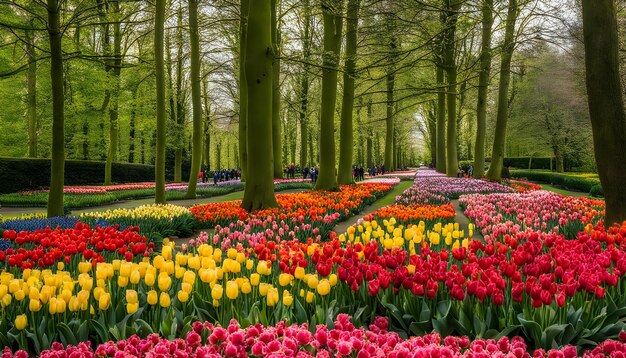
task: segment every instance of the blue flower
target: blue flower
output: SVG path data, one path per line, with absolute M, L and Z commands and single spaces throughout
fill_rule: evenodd
M 13 230 L 17 232 L 24 231 L 28 231 L 30 232 L 38 230 L 42 230 L 48 227 L 55 230 L 58 226 L 62 229 L 66 229 L 75 227 L 78 219 L 74 217 L 52 217 L 54 218 L 40 219 L 39 218 L 26 220 L 20 219 L 8 220 L 0 225 L 0 229 L 5 230 Z

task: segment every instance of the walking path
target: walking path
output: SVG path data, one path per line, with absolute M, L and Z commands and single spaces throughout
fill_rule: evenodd
M 468 229 L 470 222 L 469 218 L 465 215 L 459 204 L 458 199 L 456 200 L 452 200 L 452 204 L 453 204 L 456 215 L 454 221 L 459 224 L 460 229 L 463 230 L 466 234 L 469 233 L 469 229 Z M 483 238 L 480 230 L 475 228 L 472 238 L 479 240 Z

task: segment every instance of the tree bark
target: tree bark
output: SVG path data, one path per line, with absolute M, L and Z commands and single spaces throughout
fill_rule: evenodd
M 241 207 L 249 211 L 278 206 L 274 194 L 273 172 L 274 166 L 272 139 L 272 109 L 273 74 L 272 64 L 274 57 L 272 49 L 272 9 L 270 1 L 264 0 L 250 0 L 248 23 L 248 36 L 246 44 L 246 53 L 245 68 L 248 87 L 248 123 L 247 140 L 249 152 L 248 157 L 248 173 L 255 173 L 247 178 Z
M 506 130 L 509 112 L 508 109 L 509 105 L 508 96 L 511 72 L 511 62 L 515 44 L 515 25 L 518 14 L 518 4 L 517 0 L 509 0 L 505 30 L 505 34 L 501 58 L 500 77 L 498 96 L 498 105 L 495 131 L 491 163 L 486 177 L 492 180 L 499 180 L 501 177 L 505 152 Z
M 436 78 L 438 90 L 437 105 L 436 137 L 436 153 L 435 160 L 437 173 L 446 173 L 446 147 L 445 143 L 446 135 L 446 91 L 444 81 L 444 69 L 439 65 L 436 66 Z
M 621 223 L 626 221 L 626 173 L 623 166 L 626 161 L 626 117 L 624 111 L 619 69 L 619 47 L 615 3 L 611 0 L 582 0 L 583 16 L 583 30 L 585 50 L 586 83 L 594 146 L 594 151 L 601 183 L 605 194 L 606 212 L 604 224 L 608 227 L 615 223 Z
M 354 183 L 354 179 L 352 173 L 354 140 L 353 139 L 353 115 L 355 84 L 356 68 L 357 40 L 358 16 L 360 0 L 348 0 L 347 10 L 346 31 L 345 71 L 343 75 L 343 89 L 342 106 L 340 124 L 340 148 L 337 181 L 341 185 Z
M 281 41 L 280 26 L 278 19 L 278 0 L 270 0 L 272 9 L 271 23 L 272 29 L 271 37 L 273 53 L 274 55 L 272 77 L 273 81 L 272 100 L 272 132 L 274 175 L 275 178 L 283 178 L 283 173 L 282 140 L 282 133 L 280 113 L 281 109 L 280 74 L 281 69 L 280 54 Z
M 304 21 L 303 52 L 303 69 L 300 92 L 300 137 L 300 165 L 302 169 L 312 164 L 312 162 L 307 162 L 308 158 L 307 152 L 308 138 L 308 103 L 309 81 L 309 66 L 306 59 L 310 58 L 311 52 L 311 33 L 310 29 L 311 25 L 311 11 L 310 0 L 303 0 L 304 12 Z
M 166 202 L 165 191 L 165 153 L 166 131 L 165 87 L 164 50 L 163 44 L 164 40 L 165 6 L 166 0 L 156 0 L 155 23 L 154 31 L 155 61 L 156 93 L 156 151 L 155 172 L 156 188 L 155 203 L 162 204 Z
M 132 95 L 131 112 L 130 117 L 130 121 L 129 125 L 130 127 L 129 136 L 129 140 L 128 161 L 130 163 L 134 163 L 135 157 L 136 122 L 137 110 L 137 93 L 139 84 L 133 88 Z
M 482 7 L 482 32 L 481 43 L 480 66 L 477 101 L 477 121 L 476 138 L 474 150 L 474 154 L 473 177 L 478 179 L 484 177 L 486 127 L 487 105 L 487 100 L 492 58 L 491 51 L 491 42 L 493 21 L 493 0 L 484 0 Z
M 174 182 L 182 182 L 182 154 L 184 143 L 185 106 L 184 102 L 183 83 L 183 36 L 182 5 L 178 7 L 177 18 L 177 30 L 176 35 L 177 43 L 176 86 L 176 140 L 174 170 Z
M 372 101 L 373 100 L 369 99 L 367 107 L 367 116 L 369 124 L 367 130 L 366 159 L 367 167 L 372 168 L 374 164 L 373 161 L 373 151 L 372 153 L 373 147 L 373 130 L 371 124 L 373 118 L 372 105 Z
M 112 76 L 112 87 L 110 91 L 111 96 L 109 106 L 109 145 L 105 167 L 105 175 L 104 184 L 109 186 L 112 182 L 112 163 L 117 161 L 119 130 L 118 120 L 119 114 L 119 101 L 120 83 L 121 67 L 122 63 L 121 44 L 120 14 L 119 0 L 111 2 L 113 18 L 113 56 L 112 65 L 109 65 L 108 71 Z
M 199 35 L 198 24 L 198 0 L 188 0 L 189 12 L 189 33 L 191 52 L 190 79 L 191 85 L 192 107 L 193 132 L 192 135 L 192 157 L 188 188 L 185 198 L 196 198 L 196 188 L 202 161 L 203 128 L 201 88 Z
M 333 0 L 322 1 L 323 23 L 324 29 L 323 44 L 324 50 L 323 59 L 322 82 L 322 94 L 320 116 L 320 142 L 319 151 L 320 155 L 319 172 L 319 176 L 315 185 L 315 190 L 338 190 L 336 171 L 334 122 L 334 117 L 336 101 L 338 68 L 342 34 L 342 10 L 341 1 Z
M 457 67 L 455 60 L 456 26 L 458 19 L 460 9 L 462 4 L 460 0 L 446 0 L 446 10 L 443 49 L 444 64 L 447 78 L 447 125 L 446 148 L 446 175 L 453 178 L 457 175 L 458 165 L 457 128 Z
M 51 68 L 50 68 L 52 92 L 52 137 L 51 160 L 51 175 L 50 188 L 48 196 L 47 213 L 48 217 L 64 216 L 64 210 L 63 201 L 64 191 L 65 148 L 64 135 L 64 92 L 63 85 L 64 81 L 63 70 L 62 45 L 62 33 L 60 27 L 60 8 L 58 0 L 47 0 L 48 25 L 48 29 L 50 48 L 50 58 Z
M 239 156 L 241 164 L 241 180 L 244 181 L 247 179 L 247 165 L 248 161 L 247 130 L 248 100 L 248 95 L 247 82 L 245 76 L 245 62 L 246 54 L 247 32 L 247 22 L 249 11 L 249 0 L 241 0 L 240 5 L 240 32 L 239 55 L 239 93 L 240 97 L 239 102 L 239 124 L 238 128 L 239 148 Z
M 211 125 L 210 116 L 209 98 L 208 89 L 208 81 L 205 76 L 205 81 L 203 82 L 204 102 L 204 139 L 204 146 L 203 159 L 206 170 L 210 170 L 211 166 L 210 147 L 210 123 Z M 239 169 L 243 170 L 243 166 Z
M 28 157 L 33 158 L 37 157 L 37 129 L 38 131 L 37 116 L 36 86 L 37 80 L 37 68 L 35 46 L 32 31 L 28 30 L 25 32 L 26 46 L 26 53 L 28 60 L 27 81 L 27 93 L 26 97 L 27 107 L 28 135 Z
M 386 78 L 386 127 L 385 148 L 384 161 L 385 171 L 390 172 L 394 171 L 394 132 L 394 98 L 395 76 L 395 53 L 397 46 L 397 40 L 394 33 L 395 29 L 395 25 L 393 21 L 392 15 L 387 15 L 386 24 L 391 37 L 389 44 L 389 49 L 390 53 L 388 63 Z

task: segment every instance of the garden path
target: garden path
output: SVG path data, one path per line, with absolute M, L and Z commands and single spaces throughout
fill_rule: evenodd
M 455 222 L 459 224 L 461 230 L 464 230 L 465 233 L 468 233 L 468 226 L 470 222 L 469 218 L 465 215 L 459 204 L 458 200 L 451 200 L 456 214 L 455 218 Z M 482 235 L 479 230 L 474 229 L 472 239 L 483 239 Z

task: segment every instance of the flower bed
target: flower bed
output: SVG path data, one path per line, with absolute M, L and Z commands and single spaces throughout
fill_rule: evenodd
M 135 335 L 126 340 L 111 341 L 92 348 L 90 342 L 85 342 L 65 348 L 60 344 L 53 344 L 52 349 L 41 352 L 41 358 L 71 357 L 75 356 L 86 357 L 140 357 L 149 356 L 172 357 L 219 357 L 250 356 L 265 357 L 274 355 L 288 357 L 337 357 L 354 355 L 359 358 L 380 357 L 462 357 L 493 356 L 530 357 L 527 345 L 521 337 L 492 339 L 479 339 L 471 340 L 466 336 L 457 337 L 451 336 L 443 337 L 435 333 L 417 337 L 403 338 L 395 332 L 390 332 L 387 318 L 379 317 L 367 329 L 356 327 L 347 315 L 341 313 L 331 327 L 320 325 L 311 330 L 307 325 L 288 325 L 282 322 L 274 326 L 255 325 L 244 328 L 235 320 L 223 327 L 207 322 L 194 322 L 185 334 L 184 339 L 170 340 L 154 334 L 142 339 Z M 582 353 L 582 357 L 619 356 L 626 354 L 625 336 L 620 342 L 611 340 L 600 343 L 599 347 Z M 533 357 L 560 357 L 569 358 L 576 357 L 578 353 L 575 347 L 568 346 L 560 349 L 540 350 L 534 352 Z M 1 357 L 28 357 L 27 352 L 19 351 L 14 354 L 6 348 Z
M 404 224 L 415 224 L 424 221 L 428 222 L 441 221 L 442 219 L 453 220 L 456 215 L 453 205 L 449 202 L 448 204 L 438 205 L 393 205 L 384 207 L 371 214 L 364 217 L 365 220 L 369 221 L 394 217 L 395 219 Z
M 512 234 L 529 229 L 540 232 L 553 231 L 555 228 L 569 238 L 575 238 L 587 223 L 595 223 L 603 218 L 604 201 L 584 198 L 577 198 L 544 191 L 533 191 L 520 194 L 465 195 L 458 201 L 465 211 L 465 215 L 475 222 L 485 235 L 495 238 L 500 237 L 505 234 Z

